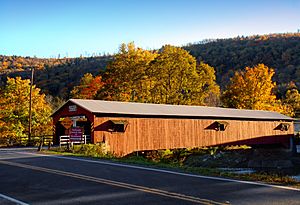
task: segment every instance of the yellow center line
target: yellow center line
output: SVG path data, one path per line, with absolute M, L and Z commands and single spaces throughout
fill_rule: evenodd
M 63 171 L 52 169 L 35 166 L 18 163 L 14 162 L 4 161 L 0 160 L 0 163 L 3 164 L 18 167 L 34 170 L 53 174 L 70 177 L 83 180 L 88 181 L 105 184 L 118 187 L 134 190 L 149 193 L 167 197 L 182 200 L 200 204 L 207 205 L 228 205 L 228 203 L 223 203 L 201 198 L 186 195 L 173 192 L 170 192 L 158 189 L 141 186 L 132 184 L 109 180 L 102 178 L 98 178 L 90 176 L 83 175 L 70 172 Z

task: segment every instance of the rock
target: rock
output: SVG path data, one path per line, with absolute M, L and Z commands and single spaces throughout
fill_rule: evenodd
M 291 160 L 279 160 L 277 161 L 276 162 L 276 167 L 279 168 L 289 168 L 293 167 L 293 162 L 292 164 Z
M 249 168 L 261 168 L 262 166 L 262 161 L 260 160 L 249 160 L 248 165 Z
M 248 163 L 248 167 L 251 168 L 265 168 L 278 169 L 289 168 L 293 167 L 293 162 L 292 164 L 291 160 L 250 160 Z
M 262 163 L 261 168 L 277 168 L 277 161 L 273 160 L 263 160 Z

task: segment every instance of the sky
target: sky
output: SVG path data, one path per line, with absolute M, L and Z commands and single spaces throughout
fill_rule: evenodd
M 300 29 L 300 0 L 0 0 L 0 55 L 34 56 L 47 58 L 52 57 L 72 57 L 96 55 L 107 53 L 113 54 L 118 52 L 119 44 L 133 42 L 136 46 L 146 49 L 157 49 L 166 44 L 180 46 L 206 39 L 226 38 L 262 34 L 296 32 Z

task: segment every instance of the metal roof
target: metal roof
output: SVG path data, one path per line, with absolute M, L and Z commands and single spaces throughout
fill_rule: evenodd
M 93 113 L 114 114 L 134 115 L 161 116 L 185 117 L 189 118 L 193 117 L 206 118 L 230 118 L 270 120 L 286 120 L 291 121 L 294 119 L 276 112 L 269 111 L 249 110 L 226 108 L 215 107 L 199 106 L 177 105 L 155 104 L 143 103 L 123 102 L 113 101 L 91 100 L 75 99 L 71 99 L 67 102 L 71 102 Z

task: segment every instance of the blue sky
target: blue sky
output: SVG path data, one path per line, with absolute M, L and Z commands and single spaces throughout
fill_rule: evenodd
M 300 0 L 180 0 L 76 0 L 0 0 L 0 55 L 13 55 L 47 57 L 67 56 L 72 57 L 97 53 L 116 53 L 120 44 L 134 41 L 137 46 L 146 49 L 160 48 L 162 45 L 169 44 L 181 46 L 188 43 L 210 38 L 226 38 L 241 35 L 247 36 L 257 34 L 296 32 L 300 27 Z

